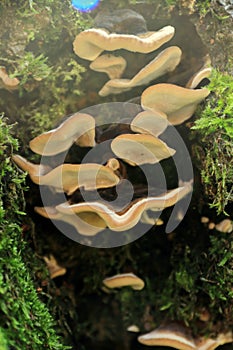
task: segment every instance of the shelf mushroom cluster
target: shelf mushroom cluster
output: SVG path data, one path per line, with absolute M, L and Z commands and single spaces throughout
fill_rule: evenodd
M 174 155 L 176 150 L 171 148 L 159 138 L 169 124 L 180 124 L 189 118 L 194 112 L 197 106 L 209 93 L 208 89 L 195 89 L 201 80 L 210 74 L 211 68 L 204 67 L 188 81 L 186 88 L 166 83 L 149 86 L 143 92 L 141 98 L 141 111 L 134 116 L 130 123 L 129 130 L 113 138 L 110 145 L 110 151 L 115 157 L 110 159 L 103 165 L 98 163 L 98 158 L 96 163 L 68 164 L 61 164 L 53 168 L 47 165 L 31 163 L 19 155 L 15 155 L 13 159 L 18 166 L 29 173 L 31 180 L 38 185 L 51 187 L 56 193 L 64 192 L 66 196 L 66 201 L 52 207 L 36 207 L 35 211 L 44 217 L 65 222 L 74 226 L 80 235 L 93 236 L 107 228 L 113 231 L 118 231 L 122 232 L 132 228 L 140 221 L 145 222 L 148 210 L 159 211 L 174 204 L 188 194 L 191 190 L 190 183 L 153 197 L 134 198 L 124 209 L 120 210 L 109 202 L 108 204 L 97 201 L 86 202 L 82 200 L 74 203 L 71 198 L 75 191 L 82 189 L 89 191 L 113 188 L 122 182 L 127 176 L 127 170 L 122 172 L 122 168 L 135 167 L 144 164 L 155 164 Z M 159 48 L 174 36 L 175 30 L 172 26 L 167 26 L 157 31 L 138 34 L 122 34 L 110 33 L 106 30 L 95 28 L 83 31 L 74 39 L 74 52 L 82 58 L 92 61 L 90 68 L 107 73 L 110 79 L 100 91 L 100 95 L 105 96 L 111 93 L 117 93 L 128 90 L 135 86 L 148 84 L 156 78 L 174 69 L 180 62 L 182 53 L 180 48 L 176 46 L 169 47 L 164 50 L 131 79 L 120 79 L 127 63 L 123 58 L 108 54 L 100 55 L 104 50 L 111 51 L 122 49 L 146 54 Z M 78 112 L 67 119 L 57 128 L 44 133 L 31 140 L 30 147 L 33 152 L 48 157 L 53 157 L 63 152 L 67 152 L 74 143 L 80 147 L 89 147 L 94 148 L 98 142 L 96 134 L 96 125 L 95 118 L 90 114 Z M 152 224 L 150 219 L 147 224 Z

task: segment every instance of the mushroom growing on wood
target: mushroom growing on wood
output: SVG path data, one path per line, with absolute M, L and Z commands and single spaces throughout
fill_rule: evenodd
M 175 154 L 175 150 L 167 146 L 166 143 L 151 135 L 141 134 L 124 134 L 116 137 L 111 143 L 111 147 L 112 151 L 116 154 L 116 156 L 122 159 L 129 164 L 133 166 L 147 163 L 152 164 L 157 163 L 163 159 L 173 156 Z
M 75 216 L 71 215 L 65 215 L 64 213 L 60 212 L 54 207 L 34 207 L 35 212 L 44 217 L 49 219 L 54 220 L 62 221 L 71 225 L 76 229 L 78 233 L 87 236 L 94 236 L 106 228 L 106 223 L 102 220 L 100 216 L 93 212 L 82 212 Z
M 177 323 L 172 322 L 158 328 L 146 334 L 142 335 L 138 337 L 138 341 L 142 344 L 152 346 L 163 346 L 172 347 L 179 350 L 197 350 L 196 346 L 195 341 L 191 335 L 189 329 Z
M 217 224 L 215 225 L 215 229 L 220 232 L 227 233 L 229 233 L 233 231 L 233 222 L 229 219 L 225 219 L 223 220 Z
M 114 288 L 119 288 L 127 286 L 130 286 L 132 289 L 137 290 L 141 290 L 143 289 L 145 284 L 143 280 L 134 274 L 132 273 L 125 273 L 121 274 L 118 274 L 111 277 L 106 278 L 103 280 L 103 284 L 107 287 L 111 289 Z
M 173 205 L 187 195 L 191 191 L 192 187 L 189 183 L 185 186 L 176 188 L 156 197 L 143 198 L 132 201 L 124 211 L 120 212 L 116 212 L 111 206 L 100 202 L 84 202 L 72 204 L 70 205 L 68 202 L 60 204 L 55 207 L 49 207 L 43 208 L 39 207 L 35 207 L 35 211 L 39 214 L 45 217 L 66 222 L 74 226 L 78 232 L 85 235 L 86 234 L 84 230 L 80 231 L 80 219 L 86 218 L 83 220 L 95 229 L 97 225 L 98 232 L 106 227 L 113 231 L 117 231 L 121 232 L 130 229 L 136 225 L 140 220 L 143 212 L 148 209 L 160 211 L 165 208 Z M 99 217 L 98 226 L 94 221 Z M 95 220 L 93 220 L 94 216 Z
M 166 128 L 167 128 L 168 124 L 167 116 L 163 113 L 158 111 L 145 111 L 138 113 L 134 119 L 132 121 L 130 125 L 131 130 L 136 133 L 148 134 L 156 137 L 163 133 Z
M 198 104 L 208 96 L 210 92 L 209 90 L 205 88 L 196 90 L 184 88 L 176 85 L 163 83 L 148 87 L 147 89 L 143 91 L 141 98 L 141 105 L 145 110 L 160 111 L 166 114 L 170 123 L 174 125 L 180 124 L 192 116 Z
M 93 70 L 95 71 L 102 72 L 106 73 L 110 79 L 114 79 L 119 78 L 121 77 L 126 67 L 127 63 L 125 59 L 123 57 L 119 56 L 115 56 L 111 54 L 106 54 L 98 57 L 91 63 L 89 67 Z
M 20 82 L 17 78 L 10 78 L 5 68 L 4 67 L 0 67 L 0 87 L 4 88 L 10 91 L 13 90 L 17 89 Z
M 49 156 L 54 155 L 67 150 L 74 142 L 82 147 L 93 147 L 95 144 L 95 119 L 91 116 L 87 114 L 81 113 L 76 113 L 70 117 L 58 127 L 50 131 L 44 133 L 36 137 L 30 141 L 30 147 L 35 153 L 40 154 L 45 156 Z
M 169 72 L 174 70 L 179 63 L 181 58 L 182 52 L 179 47 L 175 46 L 171 46 L 163 51 L 148 64 L 144 67 L 131 79 L 113 79 L 108 81 L 102 88 L 99 92 L 99 96 L 106 96 L 110 94 L 118 94 L 129 90 L 134 87 L 147 84 L 151 81 Z
M 149 32 L 137 35 L 125 34 L 114 34 L 116 33 L 109 34 L 107 30 L 101 29 L 95 29 L 95 28 L 86 30 L 78 34 L 75 39 L 73 45 L 74 52 L 80 57 L 91 61 L 95 60 L 104 50 L 113 51 L 119 49 L 125 49 L 134 52 L 147 53 L 151 52 L 155 50 L 168 41 L 173 37 L 175 30 L 173 26 L 167 26 L 155 32 Z
M 213 68 L 204 66 L 203 68 L 193 75 L 187 83 L 186 86 L 186 88 L 193 89 L 195 89 L 200 83 L 203 79 L 209 78 L 210 74 L 211 76 L 212 69 Z
M 118 184 L 119 180 L 118 176 L 115 175 L 113 171 L 110 167 L 97 164 L 93 163 L 81 164 L 63 164 L 57 167 L 42 175 L 40 171 L 41 168 L 44 169 L 44 165 L 37 165 L 29 162 L 21 156 L 14 156 L 13 159 L 23 170 L 28 171 L 30 177 L 33 182 L 39 185 L 42 185 L 54 187 L 58 192 L 64 192 L 70 195 L 79 188 L 84 187 L 85 190 L 93 190 L 101 188 L 107 188 L 115 186 Z

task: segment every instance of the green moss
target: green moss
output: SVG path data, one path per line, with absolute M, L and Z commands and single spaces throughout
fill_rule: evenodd
M 232 184 L 233 172 L 233 151 L 232 147 L 233 137 L 233 123 L 232 119 L 233 111 L 233 78 L 227 74 L 214 70 L 211 78 L 211 82 L 208 87 L 212 93 L 204 109 L 198 117 L 193 128 L 198 134 L 202 150 L 200 153 L 200 148 L 196 148 L 196 154 L 201 163 L 201 175 L 205 191 L 211 201 L 210 206 L 216 208 L 218 214 L 225 211 L 227 204 L 233 201 L 233 188 Z
M 61 342 L 54 329 L 55 324 L 45 305 L 39 299 L 30 274 L 30 260 L 33 260 L 32 254 L 24 242 L 22 228 L 22 215 L 24 215 L 24 202 L 23 198 L 24 180 L 24 175 L 17 170 L 11 160 L 11 156 L 12 152 L 17 150 L 18 145 L 17 141 L 11 134 L 11 127 L 7 125 L 3 118 L 0 118 L 0 189 L 1 193 L 0 212 L 0 269 L 2 273 L 0 279 L 0 343 L 1 349 L 9 348 L 14 349 L 33 349 L 37 350 L 41 349 L 68 349 Z

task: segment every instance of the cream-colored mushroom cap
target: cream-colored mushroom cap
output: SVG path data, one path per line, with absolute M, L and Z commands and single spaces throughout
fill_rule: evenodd
M 118 274 L 111 277 L 105 278 L 103 281 L 103 283 L 106 287 L 111 288 L 119 288 L 123 287 L 128 286 L 132 287 L 132 289 L 137 290 L 141 290 L 143 289 L 145 284 L 143 280 L 136 276 L 135 274 L 131 273 L 124 273 L 122 274 Z
M 151 86 L 143 91 L 141 98 L 141 103 L 142 107 L 146 110 L 160 111 L 166 114 L 170 123 L 174 125 L 180 124 L 192 116 L 198 104 L 202 101 L 209 95 L 210 91 L 206 88 L 194 90 L 181 87 L 176 85 L 163 83 Z
M 95 144 L 95 119 L 91 116 L 87 114 L 81 113 L 75 113 L 57 128 L 50 131 L 44 133 L 36 137 L 30 141 L 30 147 L 34 152 L 45 156 L 49 156 L 57 154 L 64 151 L 68 150 L 71 145 L 75 142 L 80 146 L 87 147 L 93 147 Z
M 143 68 L 131 79 L 113 79 L 108 81 L 102 88 L 99 92 L 99 96 L 106 96 L 110 94 L 118 94 L 129 90 L 134 87 L 147 84 L 151 81 L 169 72 L 174 70 L 179 63 L 181 58 L 182 52 L 179 47 L 175 46 L 171 46 L 163 51 L 148 64 Z
M 233 222 L 229 219 L 225 219 L 223 220 L 217 224 L 215 225 L 215 229 L 218 231 L 225 233 L 229 233 L 233 231 Z
M 114 79 L 119 78 L 121 77 L 126 67 L 127 63 L 125 59 L 121 56 L 115 56 L 111 54 L 106 54 L 98 57 L 91 63 L 89 67 L 93 70 L 95 71 L 102 72 L 106 73 L 110 79 Z
M 67 215 L 63 213 L 58 211 L 55 207 L 35 207 L 34 209 L 36 213 L 48 219 L 62 221 L 69 224 L 73 226 L 79 234 L 86 236 L 94 236 L 98 233 L 102 231 L 106 228 L 106 225 L 99 215 L 93 212 L 82 212 L 77 215 Z
M 151 135 L 141 134 L 124 134 L 116 137 L 111 143 L 111 150 L 115 153 L 117 157 L 122 159 L 129 164 L 134 166 L 148 163 L 153 164 L 157 163 L 163 159 L 173 156 L 175 154 L 175 150 L 167 146 L 166 143 Z
M 20 82 L 17 78 L 10 78 L 5 68 L 4 67 L 0 67 L 0 88 L 2 84 L 2 87 L 8 90 L 13 90 L 17 89 Z
M 120 49 L 125 49 L 129 51 L 135 52 L 146 53 L 152 52 L 168 41 L 173 37 L 175 30 L 173 26 L 167 26 L 155 32 L 150 32 L 136 36 L 137 35 L 118 34 L 114 33 L 110 34 L 106 30 L 102 29 L 95 29 L 95 28 L 86 30 L 77 35 L 74 41 L 73 46 L 74 52 L 80 57 L 92 61 L 96 59 L 104 50 L 110 51 L 114 51 Z
M 88 235 L 95 234 L 107 227 L 111 230 L 121 232 L 130 229 L 136 225 L 140 220 L 143 212 L 148 209 L 156 211 L 160 211 L 167 207 L 171 206 L 186 196 L 191 191 L 192 186 L 188 184 L 185 186 L 176 188 L 156 197 L 143 198 L 132 202 L 128 206 L 123 212 L 117 212 L 109 205 L 99 202 L 85 202 L 73 204 L 68 203 L 68 202 L 60 204 L 54 208 L 50 207 L 42 208 L 38 207 L 34 208 L 36 212 L 45 217 L 66 222 L 74 226 L 79 233 Z M 85 227 L 89 224 L 90 227 L 87 227 L 87 234 L 85 231 Z M 98 216 L 100 220 L 96 220 Z
M 63 164 L 51 170 L 45 174 L 41 175 L 39 172 L 41 166 L 29 162 L 22 157 L 18 156 L 14 156 L 13 159 L 23 170 L 28 171 L 30 177 L 33 182 L 39 185 L 44 185 L 53 187 L 59 192 L 65 192 L 70 195 L 79 188 L 84 187 L 85 190 L 94 190 L 96 189 L 113 187 L 119 183 L 119 179 L 110 167 L 94 163 L 80 164 Z
M 146 334 L 142 335 L 138 337 L 138 341 L 142 344 L 150 346 L 163 346 L 172 347 L 179 350 L 197 350 L 196 345 L 194 340 L 188 331 L 183 327 L 177 324 L 176 326 L 168 324 L 167 326 L 160 327 Z
M 167 116 L 163 113 L 158 111 L 145 111 L 138 113 L 134 119 L 132 121 L 130 125 L 131 130 L 136 133 L 148 134 L 156 137 L 163 133 L 166 128 L 167 128 L 168 124 Z
M 185 88 L 194 89 L 200 84 L 200 82 L 203 80 L 210 77 L 212 70 L 212 68 L 210 67 L 203 67 L 203 68 L 193 75 L 187 83 Z
M 27 172 L 31 178 L 32 179 L 34 178 L 43 176 L 53 169 L 49 166 L 41 164 L 35 164 L 26 160 L 25 158 L 19 155 L 14 155 L 13 154 L 12 159 L 22 170 Z

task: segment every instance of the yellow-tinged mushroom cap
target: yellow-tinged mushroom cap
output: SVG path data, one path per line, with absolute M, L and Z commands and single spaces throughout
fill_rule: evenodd
M 133 166 L 147 163 L 151 164 L 155 164 L 163 159 L 173 156 L 175 154 L 175 150 L 167 146 L 166 143 L 151 135 L 141 134 L 124 134 L 117 137 L 112 141 L 111 146 L 112 151 L 116 154 L 116 156 L 122 159 L 126 162 Z
M 27 160 L 20 156 L 14 156 L 13 159 L 22 169 L 28 172 L 31 179 L 36 184 L 54 187 L 58 192 L 66 192 L 69 196 L 76 190 L 81 187 L 84 187 L 85 190 L 93 190 L 101 188 L 107 188 L 115 186 L 119 183 L 119 178 L 115 174 L 113 170 L 109 166 L 105 166 L 98 164 L 93 163 L 81 164 L 63 164 L 53 169 L 46 173 L 41 174 L 41 169 L 45 169 L 43 165 L 37 165 L 27 161 Z
M 113 51 L 119 49 L 125 49 L 134 52 L 147 53 L 151 52 L 155 50 L 168 41 L 173 37 L 175 30 L 173 26 L 167 26 L 155 32 L 148 32 L 144 34 L 137 35 L 123 34 L 114 34 L 116 33 L 109 34 L 106 30 L 102 29 L 95 29 L 95 28 L 86 30 L 77 35 L 74 41 L 73 45 L 74 51 L 79 57 L 92 61 L 96 59 L 104 50 Z
M 168 124 L 167 116 L 164 113 L 156 111 L 143 111 L 136 115 L 136 116 L 132 121 L 130 125 L 132 131 L 136 132 L 137 133 L 150 134 L 148 135 L 158 136 L 167 128 Z
M 85 226 L 81 219 L 85 217 L 84 221 L 91 226 L 93 232 L 97 233 L 107 227 L 111 230 L 121 232 L 130 229 L 136 225 L 141 218 L 142 214 L 145 210 L 157 210 L 159 211 L 174 204 L 183 198 L 191 191 L 192 187 L 188 183 L 188 185 L 171 190 L 157 197 L 151 197 L 135 200 L 131 203 L 128 206 L 123 212 L 117 212 L 109 205 L 99 202 L 84 202 L 70 205 L 68 202 L 60 204 L 54 208 L 50 207 L 44 208 L 36 207 L 35 211 L 41 215 L 48 218 L 59 220 L 69 223 L 75 227 L 79 233 L 89 235 L 89 229 L 85 233 Z M 89 218 L 87 214 L 91 215 Z M 99 222 L 97 219 L 99 216 Z
M 147 84 L 151 81 L 169 72 L 174 70 L 179 63 L 181 58 L 182 52 L 179 47 L 175 46 L 171 46 L 163 51 L 148 64 L 143 68 L 131 79 L 113 79 L 108 81 L 102 88 L 99 92 L 99 96 L 106 96 L 110 94 L 118 94 L 129 90 L 134 87 Z
M 63 123 L 59 127 L 48 132 L 46 132 L 36 137 L 30 141 L 30 147 L 34 152 L 42 155 L 49 156 L 54 155 L 67 150 L 75 142 L 80 146 L 89 147 L 93 147 L 95 144 L 95 119 L 91 116 L 87 114 L 81 113 L 76 113 L 70 117 Z
M 195 342 L 188 329 L 180 325 L 175 323 L 171 323 L 160 327 L 146 334 L 142 335 L 138 337 L 138 341 L 142 344 L 152 346 L 163 346 L 172 347 L 179 350 L 197 350 Z
M 98 57 L 91 63 L 89 67 L 93 70 L 95 71 L 102 72 L 106 73 L 110 79 L 114 79 L 119 78 L 121 77 L 126 67 L 127 63 L 125 59 L 123 57 L 119 56 L 115 56 L 111 54 L 106 54 Z
M 131 288 L 135 290 L 139 290 L 143 289 L 145 284 L 143 280 L 136 276 L 135 274 L 131 273 L 124 273 L 122 274 L 114 275 L 114 276 L 106 278 L 103 281 L 103 283 L 106 287 L 111 288 L 119 288 L 127 286 L 133 287 Z
M 176 85 L 163 83 L 151 86 L 144 90 L 141 97 L 141 101 L 142 107 L 146 110 L 160 111 L 166 114 L 170 123 L 174 125 L 180 124 L 192 116 L 198 104 L 208 96 L 210 92 L 209 90 L 205 88 L 196 90 L 184 88 Z

